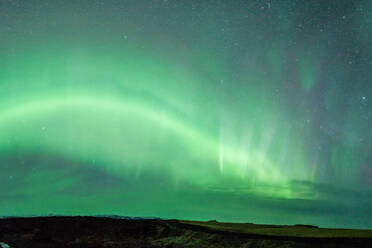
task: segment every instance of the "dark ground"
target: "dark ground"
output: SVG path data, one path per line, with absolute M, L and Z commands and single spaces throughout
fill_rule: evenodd
M 10 218 L 0 219 L 0 245 L 2 241 L 11 247 L 24 248 L 31 247 L 46 248 L 79 247 L 83 248 L 113 247 L 154 248 L 165 247 L 169 248 L 174 247 L 219 247 L 223 248 L 236 247 L 246 248 L 251 247 L 279 247 L 283 248 L 300 247 L 372 247 L 372 237 L 367 233 L 366 237 L 355 235 L 339 237 L 300 237 L 296 235 L 291 236 L 288 230 L 298 231 L 298 227 L 286 228 L 280 226 L 245 224 L 250 227 L 242 232 L 228 228 L 230 223 L 206 222 L 194 222 L 170 220 L 140 220 L 119 219 L 100 217 L 35 217 L 33 218 Z M 271 227 L 265 230 L 287 230 L 280 235 L 264 234 L 251 233 L 247 230 L 258 230 L 263 228 Z M 334 229 L 319 229 L 309 226 L 300 226 L 303 233 L 319 233 L 323 230 L 336 230 Z M 209 226 L 222 226 L 217 229 Z M 351 232 L 358 234 L 358 229 Z

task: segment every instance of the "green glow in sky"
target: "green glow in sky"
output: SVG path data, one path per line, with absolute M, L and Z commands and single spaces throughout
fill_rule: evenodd
M 211 219 L 273 223 L 305 223 L 330 226 L 372 227 L 367 220 L 372 214 L 361 210 L 371 206 L 372 165 L 371 100 L 371 58 L 366 51 L 370 40 L 366 35 L 371 7 L 361 0 L 362 12 L 357 5 L 342 0 L 338 9 L 331 0 L 315 7 L 306 1 L 239 3 L 187 1 L 96 1 L 76 3 L 23 1 L 3 2 L 0 6 L 0 144 L 0 215 L 57 214 L 113 214 L 192 219 Z M 311 11 L 318 8 L 316 15 Z

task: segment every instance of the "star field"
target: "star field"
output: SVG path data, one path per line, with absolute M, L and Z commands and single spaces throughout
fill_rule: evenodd
M 52 214 L 79 215 L 111 214 L 171 218 L 286 224 L 302 223 L 333 227 L 372 228 L 372 4 L 369 0 L 346 1 L 223 1 L 127 0 L 37 1 L 0 0 L 0 215 L 39 215 Z

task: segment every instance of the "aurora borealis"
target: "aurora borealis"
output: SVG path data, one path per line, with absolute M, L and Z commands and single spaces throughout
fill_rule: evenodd
M 36 1 L 0 0 L 0 216 L 49 214 L 80 215 L 111 214 L 171 218 L 285 224 L 303 223 L 334 227 L 372 228 L 372 1 L 335 1 L 228 1 L 124 0 Z

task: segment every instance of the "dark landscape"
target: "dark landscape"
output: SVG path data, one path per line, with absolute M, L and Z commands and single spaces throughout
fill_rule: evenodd
M 330 229 L 319 228 L 315 226 L 301 225 L 288 226 L 270 225 L 263 225 L 248 223 L 222 223 L 215 221 L 202 222 L 192 221 L 149 219 L 140 219 L 98 217 L 78 217 L 40 217 L 18 218 L 4 218 L 0 220 L 0 246 L 5 247 L 15 247 L 19 248 L 36 247 L 58 248 L 63 247 L 84 247 L 88 248 L 109 247 L 134 247 L 139 248 L 146 247 L 151 248 L 170 247 L 239 247 L 243 248 L 254 247 L 350 247 L 371 247 L 372 241 L 372 230 Z

